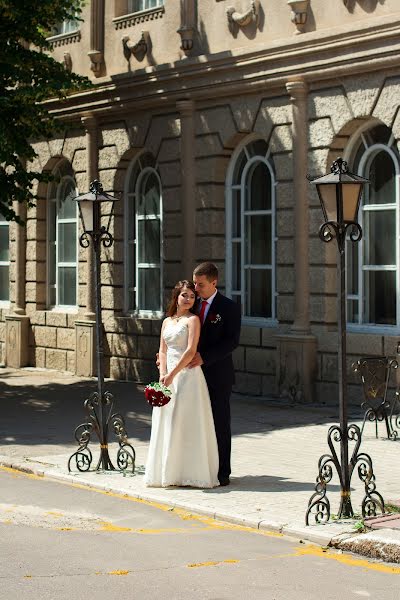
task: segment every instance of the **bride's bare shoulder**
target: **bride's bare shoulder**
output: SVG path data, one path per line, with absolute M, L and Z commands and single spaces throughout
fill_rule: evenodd
M 191 314 L 188 318 L 188 322 L 191 323 L 195 324 L 200 322 L 198 315 L 194 314 Z

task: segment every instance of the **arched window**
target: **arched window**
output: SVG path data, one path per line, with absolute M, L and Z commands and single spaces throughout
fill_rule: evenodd
M 73 200 L 78 194 L 72 168 L 65 160 L 53 172 L 55 179 L 49 188 L 47 229 L 48 249 L 48 303 L 50 307 L 58 306 L 75 307 L 77 303 L 77 203 Z
M 9 279 L 10 262 L 9 241 L 9 223 L 4 216 L 0 214 L 0 302 L 9 302 L 9 290 L 10 286 Z
M 387 326 L 396 326 L 400 325 L 399 281 L 399 155 L 389 128 L 383 125 L 378 125 L 368 131 L 363 133 L 354 153 L 352 170 L 370 180 L 370 184 L 365 186 L 359 216 L 359 221 L 363 230 L 362 242 L 356 244 L 349 243 L 348 249 L 347 282 L 348 322 L 360 325 Z
M 161 183 L 154 159 L 149 153 L 140 156 L 132 166 L 128 178 L 128 191 L 125 195 L 127 203 L 126 240 L 126 271 L 125 275 L 126 287 L 126 307 L 127 311 L 143 314 L 156 314 L 162 312 L 162 202 Z
M 268 154 L 268 146 L 262 139 L 248 144 L 238 151 L 232 162 L 227 187 L 227 294 L 241 304 L 243 317 L 250 323 L 276 319 L 275 250 L 275 181 L 272 161 Z

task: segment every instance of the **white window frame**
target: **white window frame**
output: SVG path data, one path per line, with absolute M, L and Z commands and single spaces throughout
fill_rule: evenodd
M 76 206 L 75 218 L 59 219 L 58 215 L 59 203 L 59 191 L 65 181 L 70 180 L 73 184 L 75 188 L 75 193 L 78 197 L 78 192 L 75 180 L 71 175 L 63 175 L 57 184 L 49 187 L 47 218 L 47 241 L 46 245 L 47 249 L 47 302 L 46 304 L 49 310 L 68 312 L 76 312 L 78 308 L 79 267 L 79 246 L 78 242 L 79 234 L 79 230 L 78 207 Z M 61 223 L 76 223 L 76 261 L 73 263 L 58 260 L 58 225 Z M 76 303 L 73 305 L 59 304 L 59 267 L 75 267 L 76 273 L 76 293 L 75 291 Z M 50 246 L 53 243 L 55 247 L 55 260 L 54 264 L 55 272 L 55 283 L 51 285 L 50 260 Z M 52 225 L 51 218 L 50 203 L 55 204 L 55 232 L 54 241 L 50 243 L 50 233 Z M 55 305 L 51 301 L 51 289 L 55 289 Z M 59 168 L 57 168 L 54 173 L 56 174 Z
M 156 4 L 153 6 L 149 6 L 149 4 L 153 1 L 151 0 L 128 0 L 127 3 L 127 10 L 128 14 L 134 14 L 137 12 L 144 12 L 150 10 L 159 8 L 163 6 L 164 6 L 164 0 L 156 0 Z M 134 3 L 138 1 L 142 3 L 142 8 L 134 9 Z
M 0 307 L 5 308 L 10 308 L 10 268 L 11 264 L 10 257 L 10 221 L 7 221 L 4 216 L 4 220 L 0 220 L 0 227 L 7 227 L 9 236 L 8 251 L 8 261 L 0 261 L 0 266 L 8 267 L 9 271 L 8 284 L 8 299 L 0 299 Z M 17 224 L 16 227 L 20 227 L 22 226 Z
M 162 318 L 164 313 L 163 308 L 164 255 L 163 228 L 163 207 L 162 186 L 160 177 L 158 171 L 158 165 L 141 167 L 141 158 L 147 153 L 143 152 L 130 166 L 128 170 L 125 186 L 125 208 L 124 212 L 126 216 L 125 222 L 124 267 L 124 279 L 125 283 L 124 290 L 124 313 L 141 318 Z M 159 264 L 153 263 L 138 263 L 137 259 L 138 237 L 138 222 L 145 219 L 137 214 L 137 204 L 139 196 L 141 182 L 146 174 L 151 172 L 154 173 L 158 181 L 160 192 L 160 211 L 159 215 L 148 215 L 147 218 L 156 219 L 160 221 L 160 259 Z M 142 309 L 138 307 L 140 295 L 139 282 L 139 268 L 159 268 L 160 272 L 160 295 L 159 310 L 153 311 Z M 131 245 L 135 246 L 135 262 L 134 266 L 135 270 L 135 283 L 134 287 L 129 287 L 129 270 L 131 267 Z M 140 168 L 137 178 L 135 182 L 134 191 L 129 192 L 130 185 L 133 172 L 138 163 Z M 134 217 L 135 237 L 131 237 L 132 224 L 129 218 L 132 212 L 129 205 L 134 202 Z M 133 292 L 135 296 L 135 305 L 139 308 L 132 309 L 129 305 L 129 295 Z
M 396 246 L 395 265 L 380 265 L 375 268 L 372 264 L 365 266 L 363 262 L 364 248 L 366 241 L 364 235 L 357 244 L 358 266 L 358 294 L 346 294 L 346 301 L 352 300 L 358 302 L 358 322 L 348 322 L 347 325 L 349 330 L 361 332 L 396 334 L 400 331 L 400 240 L 400 228 L 399 224 L 400 214 L 399 206 L 400 202 L 400 168 L 398 156 L 394 152 L 391 147 L 394 141 L 393 133 L 387 144 L 377 143 L 369 145 L 362 132 L 360 135 L 365 148 L 357 171 L 359 175 L 365 176 L 366 167 L 369 167 L 372 161 L 377 154 L 382 151 L 386 152 L 391 158 L 393 162 L 395 171 L 395 191 L 396 197 L 394 203 L 380 204 L 369 204 L 364 206 L 363 200 L 360 205 L 358 219 L 359 223 L 363 230 L 364 222 L 364 216 L 366 212 L 390 210 L 395 211 L 396 227 Z M 380 271 L 396 271 L 396 325 L 386 325 L 363 322 L 363 318 L 364 272 L 373 270 Z M 351 241 L 346 243 L 354 245 Z
M 244 325 L 267 327 L 277 325 L 277 317 L 276 262 L 276 188 L 277 184 L 274 171 L 269 160 L 270 154 L 269 147 L 265 156 L 257 155 L 251 156 L 247 148 L 252 143 L 261 139 L 257 137 L 248 138 L 236 149 L 229 165 L 226 182 L 226 293 L 228 297 L 241 296 L 242 320 Z M 245 264 L 245 216 L 250 215 L 271 215 L 271 264 L 255 265 Z M 244 314 L 246 290 L 246 272 L 250 268 L 271 270 L 271 318 L 248 316 Z M 253 211 L 244 210 L 245 190 L 245 185 L 247 173 L 257 163 L 262 163 L 267 166 L 271 179 L 271 208 L 267 210 Z M 233 248 L 234 243 L 241 243 L 241 274 L 242 290 L 232 290 Z M 233 213 L 232 208 L 234 191 L 240 191 L 241 201 L 241 237 L 233 237 L 232 233 Z M 243 150 L 248 160 L 242 171 L 240 184 L 234 184 L 233 179 L 237 162 Z

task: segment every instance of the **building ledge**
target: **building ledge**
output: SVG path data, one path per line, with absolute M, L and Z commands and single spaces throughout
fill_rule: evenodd
M 116 29 L 123 29 L 142 23 L 154 20 L 161 19 L 164 15 L 165 10 L 164 5 L 153 9 L 149 9 L 118 17 L 112 20 Z
M 47 42 L 48 41 L 52 49 L 61 46 L 67 45 L 73 43 L 79 42 L 81 39 L 81 33 L 79 29 L 75 31 L 59 35 L 55 35 L 47 38 Z

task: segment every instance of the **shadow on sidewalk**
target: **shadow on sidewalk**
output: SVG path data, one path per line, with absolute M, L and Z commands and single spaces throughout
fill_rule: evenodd
M 231 484 L 227 486 L 210 489 L 204 489 L 203 492 L 207 494 L 223 494 L 246 491 L 269 492 L 291 492 L 306 491 L 311 494 L 314 490 L 314 484 L 311 482 L 304 482 L 294 481 L 284 477 L 271 476 L 265 475 L 261 476 L 253 475 L 249 475 L 242 477 L 231 477 Z M 339 485 L 330 485 L 329 490 L 335 492 L 341 489 Z
M 0 445 L 32 445 L 49 444 L 75 446 L 74 429 L 86 419 L 84 402 L 96 388 L 96 379 L 60 382 L 59 378 L 53 382 L 49 381 L 52 376 L 51 372 L 39 376 L 24 372 L 20 376 L 17 371 L 1 373 L 0 384 Z M 337 408 L 306 405 L 293 405 L 273 399 L 236 396 L 232 397 L 232 432 L 234 436 L 264 435 L 279 429 L 299 428 L 313 424 L 337 423 Z M 143 387 L 132 382 L 108 381 L 105 388 L 114 395 L 114 412 L 119 412 L 124 416 L 129 439 L 146 442 L 150 439 L 151 408 L 146 402 L 143 395 Z

